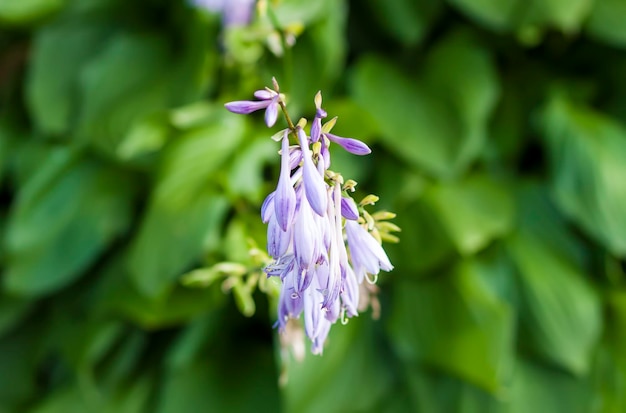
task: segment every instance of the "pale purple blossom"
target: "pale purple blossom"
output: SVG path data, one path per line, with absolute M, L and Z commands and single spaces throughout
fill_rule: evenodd
M 357 155 L 364 155 L 371 152 L 368 146 L 359 140 L 340 137 L 329 133 L 336 119 L 323 126 L 321 122 L 327 115 L 321 107 L 321 93 L 315 96 L 316 113 L 308 136 L 300 124 L 274 137 L 281 142 L 280 173 L 276 190 L 267 196 L 261 208 L 262 221 L 268 224 L 268 253 L 275 260 L 265 268 L 266 275 L 280 277 L 282 284 L 279 300 L 277 325 L 282 332 L 286 327 L 288 320 L 302 317 L 306 334 L 312 342 L 311 351 L 320 354 L 331 326 L 338 321 L 357 316 L 361 297 L 361 284 L 369 274 L 376 276 L 381 270 L 390 271 L 393 267 L 381 245 L 367 229 L 356 203 L 341 186 L 343 179 L 337 174 L 328 170 L 330 163 L 330 145 L 334 143 Z M 259 90 L 253 95 L 260 100 L 232 102 L 225 105 L 231 112 L 245 114 L 265 108 L 265 122 L 269 127 L 275 123 L 282 97 L 275 83 L 275 90 Z M 289 145 L 289 134 L 295 137 L 297 145 Z
M 262 109 L 266 109 L 265 116 L 265 122 L 268 127 L 272 127 L 275 123 L 277 119 L 280 95 L 278 93 L 265 90 L 260 90 L 255 92 L 255 97 L 262 100 L 254 101 L 238 101 L 230 102 L 225 104 L 226 109 L 233 113 L 240 114 L 248 114 Z
M 210 12 L 222 15 L 222 23 L 224 27 L 241 26 L 248 25 L 252 20 L 256 0 L 191 0 L 191 4 L 195 6 L 206 10 Z

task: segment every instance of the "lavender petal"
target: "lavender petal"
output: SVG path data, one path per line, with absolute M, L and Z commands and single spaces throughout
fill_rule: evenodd
M 264 201 L 261 208 L 261 212 L 262 222 L 264 223 L 268 223 L 270 219 L 274 212 L 274 199 L 276 192 L 274 191 L 267 196 Z
M 341 213 L 343 217 L 349 220 L 357 220 L 359 216 L 358 210 L 355 203 L 353 199 L 348 197 L 341 197 Z
M 371 150 L 366 144 L 359 140 L 351 138 L 347 138 L 341 137 L 327 133 L 326 136 L 329 140 L 340 145 L 347 151 L 356 155 L 366 155 L 372 152 Z
M 342 267 L 342 274 L 343 282 L 341 296 L 343 305 L 344 305 L 349 316 L 356 316 L 358 312 L 359 292 L 359 283 L 356 275 L 350 266 L 348 265 Z
M 267 107 L 265 114 L 265 122 L 268 127 L 271 127 L 276 123 L 278 115 L 278 100 L 276 99 L 272 99 Z
M 290 244 L 291 230 L 289 227 L 287 231 L 283 231 L 278 224 L 274 214 L 270 219 L 268 224 L 267 237 L 268 238 L 267 247 L 268 254 L 275 259 L 277 259 L 285 254 Z
M 315 264 L 320 249 L 317 243 L 319 237 L 317 228 L 314 223 L 311 208 L 306 198 L 303 198 L 300 203 L 300 207 L 296 214 L 293 227 L 293 241 L 294 253 L 301 269 L 309 268 Z
M 304 164 L 303 167 L 303 179 L 306 197 L 308 200 L 313 210 L 320 216 L 325 216 L 327 205 L 327 198 L 326 185 L 322 177 L 313 163 L 308 145 L 306 136 L 300 128 L 298 132 Z
M 296 193 L 291 183 L 289 163 L 289 145 L 287 132 L 286 131 L 282 143 L 281 168 L 279 180 L 274 199 L 275 214 L 279 225 L 283 231 L 286 231 L 288 227 L 292 224 L 296 206 Z
M 371 234 L 355 221 L 346 221 L 346 233 L 350 250 L 351 259 L 356 271 L 362 266 L 368 273 L 374 274 L 378 274 L 380 269 L 387 271 L 391 271 L 393 267 L 382 247 Z
M 261 89 L 263 90 L 258 90 L 254 92 L 254 96 L 258 99 L 263 100 L 271 100 L 275 95 L 275 93 L 265 90 Z
M 233 113 L 240 114 L 249 114 L 255 111 L 267 108 L 271 102 L 269 101 L 232 101 L 234 102 L 229 102 L 224 105 L 226 109 Z

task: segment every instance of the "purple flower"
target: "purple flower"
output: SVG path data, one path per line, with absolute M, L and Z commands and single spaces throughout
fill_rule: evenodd
M 257 0 L 191 0 L 191 4 L 214 13 L 222 13 L 222 22 L 224 27 L 239 26 L 243 26 L 247 25 L 251 22 L 256 1 Z
M 281 169 L 278 183 L 274 198 L 275 215 L 281 230 L 286 231 L 292 222 L 296 207 L 296 196 L 295 191 L 292 185 L 290 176 L 291 170 L 289 163 L 290 158 L 288 132 L 286 131 L 282 139 L 281 162 Z
M 327 194 L 323 178 L 313 163 L 308 145 L 308 140 L 303 130 L 300 127 L 297 132 L 300 143 L 304 164 L 303 167 L 303 179 L 306 196 L 311 206 L 316 213 L 321 216 L 325 215 L 327 204 Z
M 302 317 L 306 333 L 312 343 L 311 352 L 320 354 L 331 326 L 340 319 L 357 316 L 361 297 L 361 285 L 368 273 L 376 276 L 380 270 L 390 271 L 393 267 L 382 247 L 367 229 L 359 223 L 360 211 L 353 199 L 344 192 L 355 186 L 346 184 L 342 190 L 343 177 L 328 169 L 331 163 L 330 143 L 336 143 L 351 153 L 362 155 L 370 153 L 369 147 L 359 140 L 337 136 L 329 133 L 334 125 L 336 117 L 322 126 L 321 121 L 328 115 L 321 107 L 321 92 L 315 96 L 316 112 L 308 137 L 303 128 L 306 122 L 299 122 L 295 128 L 285 111 L 290 128 L 274 136 L 274 140 L 281 140 L 281 160 L 280 173 L 276 190 L 267 196 L 261 208 L 262 221 L 267 224 L 267 251 L 274 261 L 265 268 L 266 275 L 280 277 L 282 284 L 279 300 L 277 324 L 281 332 L 285 330 L 288 320 Z M 265 122 L 269 127 L 276 122 L 279 106 L 284 110 L 277 84 L 274 80 L 274 90 L 267 89 L 255 91 L 254 96 L 259 100 L 231 102 L 225 105 L 231 112 L 243 114 L 265 109 Z M 291 133 L 297 140 L 297 145 L 290 146 L 289 137 Z
M 274 202 L 275 192 L 271 192 L 265 199 L 263 203 L 261 208 L 261 212 L 262 222 L 264 223 L 268 223 L 271 216 L 273 215 L 274 211 Z
M 345 226 L 348 244 L 350 251 L 352 263 L 360 278 L 364 274 L 360 273 L 363 269 L 368 273 L 376 275 L 380 269 L 387 271 L 391 271 L 393 267 L 382 247 L 374 237 L 356 221 L 347 220 Z
M 322 108 L 318 108 L 311 127 L 311 139 L 313 143 L 319 141 L 321 134 L 321 127 L 322 129 L 321 120 L 327 117 L 327 113 Z
M 352 198 L 346 197 L 341 197 L 341 213 L 344 218 L 351 220 L 357 220 L 359 216 L 358 210 Z
M 273 91 L 263 90 L 259 90 L 254 93 L 255 97 L 262 100 L 256 101 L 234 101 L 225 104 L 226 109 L 233 113 L 240 114 L 248 114 L 262 109 L 266 109 L 265 116 L 265 122 L 268 127 L 272 127 L 275 123 L 277 119 L 280 96 L 279 94 Z
M 357 139 L 340 137 L 329 133 L 323 135 L 325 135 L 330 141 L 338 144 L 344 148 L 347 151 L 356 155 L 366 155 L 371 153 L 371 149 L 364 143 Z
M 277 221 L 275 213 L 269 218 L 267 236 L 268 242 L 267 249 L 270 256 L 276 259 L 282 256 L 287 252 L 291 239 L 291 227 L 288 227 L 286 231 L 283 231 Z
M 318 229 L 315 224 L 313 213 L 306 197 L 301 197 L 300 204 L 294 222 L 293 232 L 294 242 L 293 242 L 296 259 L 302 269 L 308 269 L 316 263 L 322 249 Z

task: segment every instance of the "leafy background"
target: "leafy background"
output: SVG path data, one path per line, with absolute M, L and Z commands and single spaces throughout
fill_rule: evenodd
M 223 29 L 219 17 L 178 0 L 0 0 L 0 220 L 2 285 L 0 295 L 0 413 L 256 411 L 261 412 L 626 412 L 626 24 L 626 3 L 621 0 L 372 0 L 268 1 L 279 30 L 299 32 L 295 46 L 278 57 L 267 44 L 273 29 L 266 16 L 245 27 Z M 295 114 L 311 116 L 313 94 L 321 88 L 329 114 L 340 116 L 337 133 L 364 139 L 375 151 L 367 159 L 336 155 L 335 168 L 360 182 L 359 189 L 381 195 L 380 206 L 397 212 L 402 242 L 386 247 L 397 269 L 381 277 L 382 318 L 373 321 L 368 313 L 333 329 L 324 355 L 282 365 L 272 305 L 263 294 L 239 288 L 225 295 L 217 284 L 205 289 L 183 288 L 179 279 L 186 271 L 223 261 L 248 262 L 248 238 L 264 247 L 264 228 L 258 217 L 259 205 L 277 177 L 277 148 L 260 116 L 238 117 L 223 110 L 224 101 L 249 98 L 252 91 L 269 83 L 272 75 L 277 76 Z M 257 306 L 253 316 L 243 317 L 238 306 Z M 280 387 L 277 378 L 286 367 L 289 381 Z

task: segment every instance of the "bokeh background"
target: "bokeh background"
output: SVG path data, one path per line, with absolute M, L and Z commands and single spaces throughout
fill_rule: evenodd
M 299 412 L 455 412 L 622 413 L 626 411 L 626 4 L 624 0 L 262 0 L 248 21 L 246 1 L 106 0 L 0 0 L 0 412 L 70 413 Z M 201 289 L 181 285 L 182 274 L 224 261 L 251 264 L 250 246 L 266 247 L 258 210 L 265 195 L 274 188 L 278 169 L 277 146 L 259 114 L 247 117 L 227 113 L 222 104 L 251 97 L 253 91 L 270 84 L 272 75 L 280 82 L 294 117 L 313 115 L 314 92 L 321 89 L 329 116 L 339 115 L 336 133 L 365 140 L 375 152 L 364 159 L 334 152 L 333 168 L 358 181 L 361 194 L 376 193 L 382 198 L 376 207 L 397 211 L 401 242 L 385 246 L 397 269 L 380 277 L 381 318 L 373 321 L 371 311 L 333 329 L 322 357 L 308 355 L 300 364 L 279 347 L 273 302 L 253 284 L 237 283 L 225 294 L 220 281 Z

